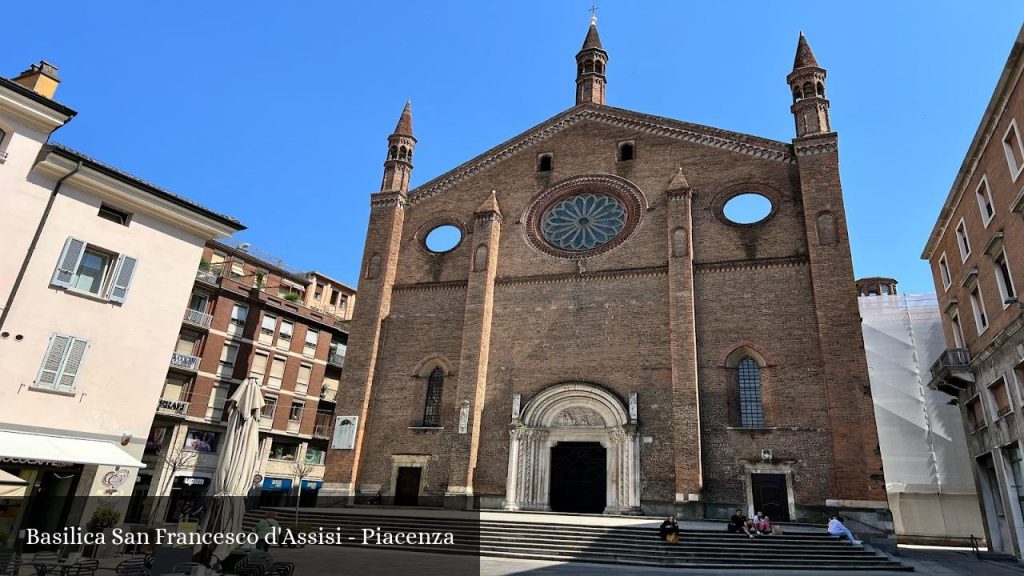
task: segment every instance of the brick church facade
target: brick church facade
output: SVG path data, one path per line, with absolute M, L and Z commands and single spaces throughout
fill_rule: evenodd
M 390 140 L 381 192 L 370 194 L 371 212 L 346 365 L 338 398 L 335 431 L 322 493 L 412 505 L 618 513 L 677 513 L 687 517 L 723 517 L 736 508 L 762 508 L 775 519 L 818 519 L 827 507 L 868 511 L 887 507 L 839 180 L 837 136 L 830 128 L 824 75 L 802 34 L 789 82 L 798 137 L 787 143 L 620 109 L 604 103 L 608 56 L 593 20 L 577 58 L 576 105 L 422 186 L 409 189 L 415 141 L 408 104 Z M 768 216 L 746 225 L 727 219 L 722 207 L 736 195 L 759 194 L 772 204 Z M 454 228 L 459 241 L 447 251 L 431 247 L 427 238 L 438 227 Z

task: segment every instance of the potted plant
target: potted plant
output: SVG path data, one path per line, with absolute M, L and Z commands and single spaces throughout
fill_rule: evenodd
M 287 292 L 281 297 L 290 302 L 299 302 L 301 298 L 300 294 L 296 292 Z
M 104 533 L 104 542 L 112 542 L 112 529 L 119 524 L 121 519 L 121 513 L 113 508 L 105 505 L 100 505 L 95 509 L 91 518 L 86 524 L 86 530 L 92 533 L 96 533 L 100 532 Z M 106 544 L 101 546 L 94 546 L 90 555 L 94 557 L 105 557 L 112 556 L 116 550 L 116 545 L 110 544 Z

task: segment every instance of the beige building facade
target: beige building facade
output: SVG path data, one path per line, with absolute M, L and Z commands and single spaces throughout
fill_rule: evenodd
M 1024 27 L 1013 44 L 1002 73 L 922 254 L 931 266 L 942 316 L 947 348 L 933 360 L 930 386 L 951 395 L 960 407 L 989 546 L 994 550 L 1024 558 L 1024 417 L 1018 415 L 1024 410 L 1024 321 L 1019 290 L 1024 287 L 1024 157 L 1024 82 Z
M 28 499 L 0 514 L 0 532 L 17 526 L 58 527 L 88 512 L 72 505 L 70 496 L 130 495 L 143 452 L 146 438 L 181 321 L 180 303 L 189 295 L 205 242 L 244 228 L 236 221 L 63 146 L 48 143 L 51 134 L 75 114 L 52 99 L 58 81 L 56 68 L 44 62 L 12 80 L 0 79 L 0 189 L 4 208 L 0 213 L 0 229 L 4 229 L 5 249 L 0 255 L 0 425 L 0 469 L 25 479 Z

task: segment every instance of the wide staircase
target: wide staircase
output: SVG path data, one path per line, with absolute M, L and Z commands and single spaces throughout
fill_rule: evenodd
M 475 515 L 402 515 L 401 511 L 380 514 L 346 513 L 345 509 L 301 509 L 298 523 L 331 531 L 338 529 L 347 537 L 343 546 L 363 547 L 363 529 L 379 529 L 384 532 L 452 532 L 454 544 L 430 546 L 388 546 L 386 550 L 402 550 L 539 560 L 707 569 L 758 569 L 835 571 L 840 570 L 909 571 L 914 569 L 877 552 L 852 546 L 848 541 L 817 533 L 793 533 L 760 537 L 752 540 L 744 535 L 730 534 L 721 529 L 681 529 L 679 543 L 669 544 L 658 539 L 657 520 L 651 519 L 650 526 L 588 525 L 588 518 L 581 516 L 575 524 L 544 522 L 543 515 L 523 515 L 527 520 L 486 519 Z M 246 514 L 244 527 L 250 531 L 264 514 L 262 510 Z M 279 509 L 278 521 L 288 525 L 293 519 L 294 510 Z

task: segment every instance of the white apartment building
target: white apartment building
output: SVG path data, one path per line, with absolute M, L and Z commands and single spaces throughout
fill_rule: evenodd
M 19 528 L 53 529 L 88 520 L 85 496 L 130 496 L 147 438 L 182 321 L 182 303 L 188 300 L 206 240 L 221 238 L 244 228 L 236 221 L 66 147 L 50 143 L 50 136 L 74 116 L 76 112 L 52 100 L 59 81 L 56 68 L 44 61 L 11 80 L 0 77 L 0 227 L 4 244 L 0 257 L 0 470 L 24 479 L 26 498 L 0 506 L 0 534 Z

